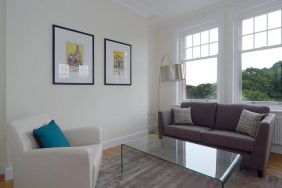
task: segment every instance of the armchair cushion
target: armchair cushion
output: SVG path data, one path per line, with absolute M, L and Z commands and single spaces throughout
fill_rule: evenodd
M 33 130 L 33 134 L 36 140 L 38 141 L 41 148 L 45 148 L 62 147 L 70 147 L 70 145 L 68 141 L 61 130 L 55 122 L 53 119 L 48 125 L 45 125 L 37 129 L 35 129 Z
M 63 130 L 63 132 L 69 142 L 72 147 L 83 146 L 88 145 L 99 144 L 101 143 L 100 132 L 100 128 L 95 126 L 83 127 L 73 129 Z

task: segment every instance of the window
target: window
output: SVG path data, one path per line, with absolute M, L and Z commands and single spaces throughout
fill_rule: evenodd
M 242 101 L 269 101 L 282 102 L 282 51 L 281 38 L 282 34 L 281 29 L 281 10 L 275 11 L 242 20 L 241 24 L 241 63 L 242 85 L 242 90 L 241 95 Z
M 186 82 L 185 86 L 186 94 L 186 99 L 211 99 L 213 100 L 217 98 L 217 79 L 218 43 L 218 28 L 212 28 L 204 31 L 184 36 L 183 53 L 183 57 L 182 59 L 186 66 Z

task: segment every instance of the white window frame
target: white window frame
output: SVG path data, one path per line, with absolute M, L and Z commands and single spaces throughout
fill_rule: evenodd
M 185 51 L 185 37 L 189 35 L 191 35 L 215 28 L 218 28 L 218 53 L 217 55 L 200 58 L 195 58 L 188 61 L 194 61 L 204 59 L 217 57 L 217 98 L 215 99 L 187 99 L 186 96 L 186 83 L 184 82 L 178 83 L 177 87 L 178 93 L 178 97 L 181 101 L 179 102 L 189 102 L 193 101 L 198 102 L 219 102 L 221 98 L 222 94 L 221 93 L 221 85 L 222 87 L 221 80 L 221 73 L 222 69 L 221 67 L 223 56 L 222 58 L 223 50 L 223 33 L 223 29 L 224 21 L 222 20 L 218 17 L 200 24 L 191 26 L 184 29 L 178 32 L 178 62 L 186 64 L 184 63 L 188 60 L 184 60 Z M 186 70 L 185 73 L 186 75 Z
M 252 104 L 265 105 L 269 106 L 274 109 L 281 108 L 279 105 L 282 105 L 282 102 L 268 101 L 243 101 L 242 98 L 242 64 L 241 60 L 242 50 L 242 21 L 246 19 L 251 18 L 272 12 L 278 10 L 282 10 L 282 3 L 278 3 L 274 4 L 265 4 L 243 10 L 242 11 L 237 13 L 237 19 L 234 20 L 234 31 L 233 42 L 234 46 L 233 50 L 234 54 L 233 58 L 234 66 L 234 78 L 233 101 L 236 103 Z M 279 45 L 276 45 L 257 48 L 256 49 L 254 45 L 254 48 L 249 50 L 244 50 L 244 53 L 261 50 L 271 49 L 273 48 L 282 47 L 282 44 Z M 282 31 L 281 33 L 281 40 L 282 38 Z M 281 21 L 282 23 L 282 18 Z

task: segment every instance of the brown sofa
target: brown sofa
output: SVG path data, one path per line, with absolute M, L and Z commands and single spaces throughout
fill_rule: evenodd
M 269 107 L 264 106 L 260 106 L 237 104 L 222 104 L 214 103 L 186 102 L 181 104 L 181 108 L 186 108 L 191 107 L 191 113 L 193 122 L 196 126 L 182 125 L 173 125 L 173 115 L 172 110 L 162 111 L 159 112 L 159 133 L 163 135 L 194 142 L 239 153 L 242 155 L 241 167 L 249 167 L 257 170 L 258 176 L 262 177 L 267 163 L 270 151 L 273 132 L 273 122 L 275 115 L 269 113 Z M 265 118 L 261 122 L 256 136 L 255 138 L 237 133 L 236 129 L 241 113 L 243 109 L 262 114 L 266 114 Z

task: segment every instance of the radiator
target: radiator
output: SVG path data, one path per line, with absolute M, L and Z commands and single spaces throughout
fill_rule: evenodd
M 274 122 L 274 127 L 273 138 L 273 142 L 272 142 L 273 144 L 282 145 L 282 116 L 280 115 L 276 115 Z

